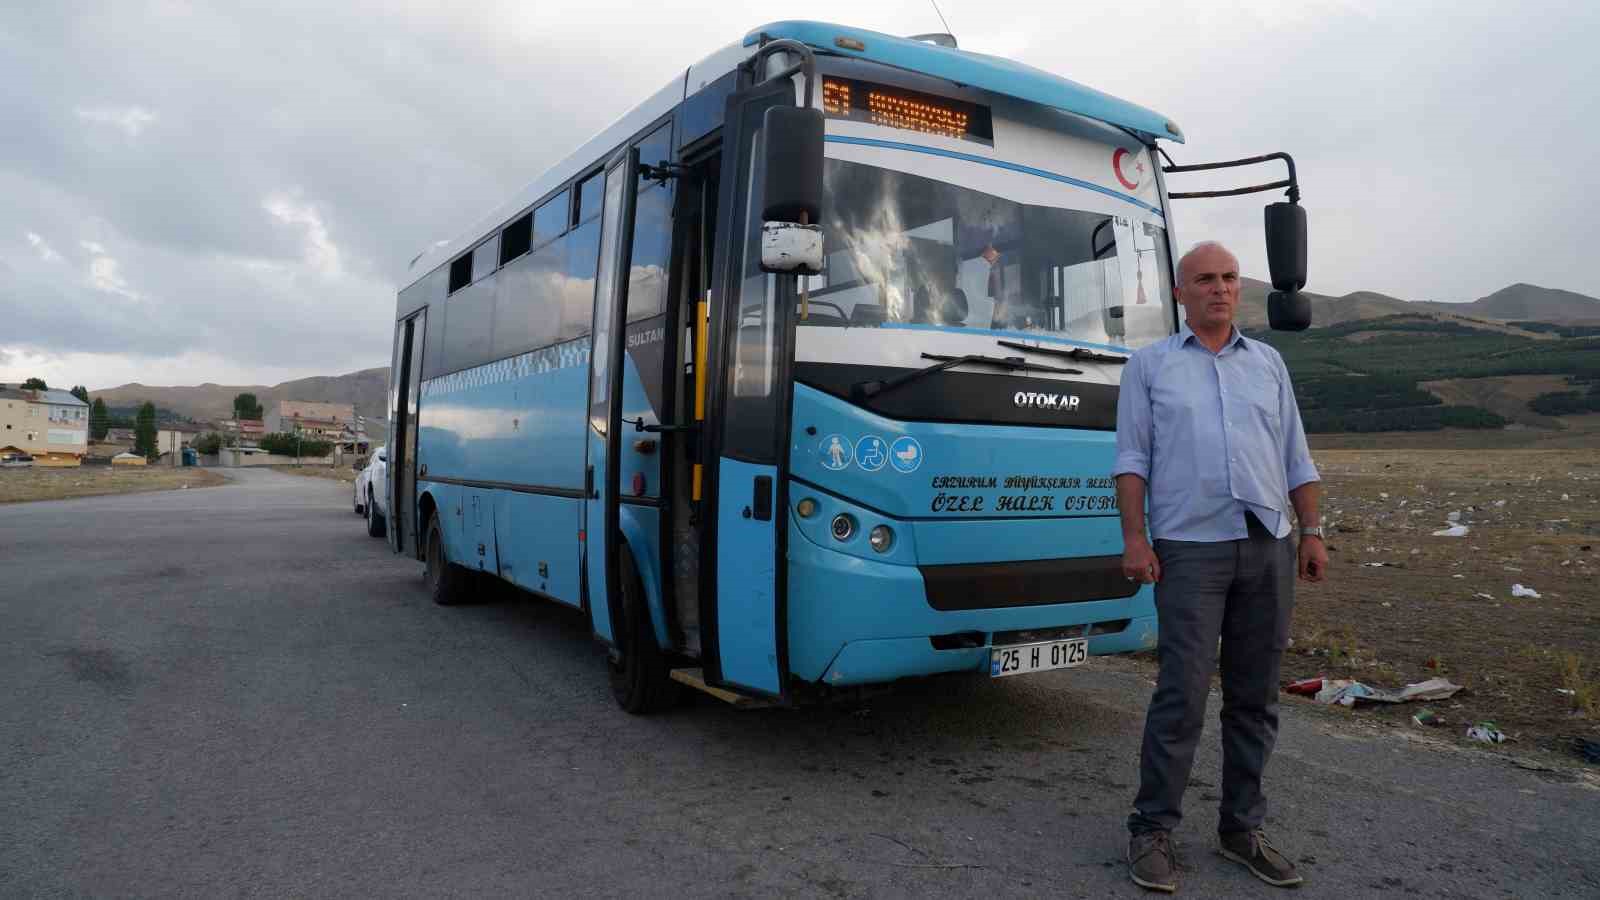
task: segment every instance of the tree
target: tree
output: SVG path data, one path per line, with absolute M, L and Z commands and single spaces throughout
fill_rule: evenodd
M 210 432 L 196 439 L 192 445 L 198 453 L 212 455 L 217 454 L 223 445 L 222 436 L 215 432 Z
M 240 420 L 259 420 L 263 418 L 264 411 L 255 394 L 246 392 L 236 395 L 233 402 L 234 418 Z
M 48 386 L 44 380 L 39 378 L 29 378 L 23 383 L 22 388 L 29 390 L 47 390 Z
M 91 437 L 95 440 L 104 440 L 111 426 L 111 422 L 109 410 L 103 400 L 96 397 L 91 404 L 90 421 L 90 429 Z
M 159 456 L 156 444 L 157 437 L 156 418 L 156 410 L 153 402 L 145 402 L 139 409 L 136 420 L 134 452 L 153 460 Z
M 90 403 L 89 393 L 86 387 L 81 385 L 76 385 L 70 389 L 70 393 L 81 400 L 86 404 Z
M 330 441 L 289 433 L 270 433 L 262 436 L 258 441 L 259 447 L 267 452 L 280 455 L 318 458 L 325 457 L 333 452 L 334 444 Z

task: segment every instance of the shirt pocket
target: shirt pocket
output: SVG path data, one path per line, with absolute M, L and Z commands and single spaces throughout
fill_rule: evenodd
M 1245 392 L 1252 414 L 1260 421 L 1275 428 L 1281 416 L 1279 388 L 1275 378 L 1269 377 L 1263 380 L 1252 382 Z

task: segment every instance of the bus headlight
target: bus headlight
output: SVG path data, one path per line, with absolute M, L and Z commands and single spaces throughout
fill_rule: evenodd
M 810 518 L 816 514 L 818 510 L 818 502 L 812 498 L 807 497 L 800 500 L 796 506 L 796 511 L 801 518 Z
M 893 531 L 886 525 L 877 525 L 869 532 L 869 543 L 874 551 L 881 553 L 888 552 L 892 546 L 894 539 Z
M 849 540 L 856 532 L 856 524 L 853 518 L 846 514 L 839 514 L 832 519 L 830 527 L 833 537 L 841 542 Z

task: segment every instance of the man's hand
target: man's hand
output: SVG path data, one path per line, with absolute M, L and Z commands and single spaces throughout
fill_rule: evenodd
M 1122 560 L 1123 575 L 1130 580 L 1142 583 L 1158 583 L 1161 577 L 1161 569 L 1159 561 L 1148 541 L 1142 534 L 1125 540 L 1125 548 Z
M 1325 579 L 1329 561 L 1327 550 L 1322 538 L 1312 535 L 1301 537 L 1298 550 L 1298 566 L 1300 579 L 1311 582 L 1319 582 Z

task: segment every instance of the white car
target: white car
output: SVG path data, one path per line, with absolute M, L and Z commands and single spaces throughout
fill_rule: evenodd
M 365 514 L 369 537 L 384 537 L 386 524 L 386 492 L 387 488 L 386 473 L 386 446 L 379 446 L 371 455 L 367 465 L 356 477 L 353 492 L 353 504 L 356 514 Z

